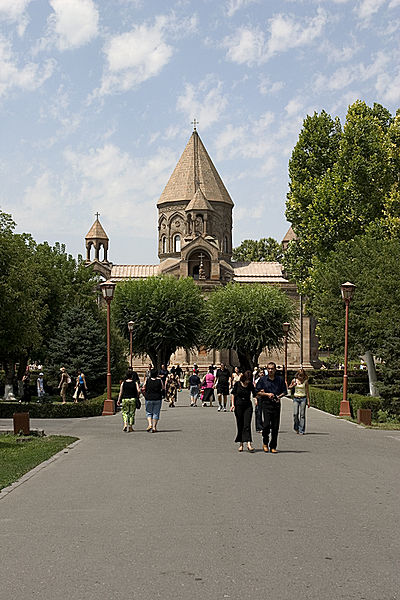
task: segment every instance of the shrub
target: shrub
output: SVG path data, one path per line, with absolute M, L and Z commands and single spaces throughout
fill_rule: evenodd
M 312 406 L 334 415 L 339 415 L 340 409 L 340 403 L 343 397 L 342 393 L 338 391 L 329 390 L 318 388 L 314 386 L 310 386 L 310 402 Z M 378 412 L 382 407 L 382 399 L 373 397 L 364 396 L 357 394 L 349 394 L 348 397 L 353 416 L 356 417 L 357 409 L 371 409 L 373 421 L 378 418 Z
M 55 418 L 73 418 L 99 416 L 102 414 L 104 401 L 106 397 L 106 393 L 85 402 L 63 404 L 58 402 L 54 403 L 41 404 L 33 402 L 29 403 L 0 402 L 0 418 L 12 418 L 14 413 L 25 412 L 29 412 L 30 418 L 40 418 L 44 419 Z

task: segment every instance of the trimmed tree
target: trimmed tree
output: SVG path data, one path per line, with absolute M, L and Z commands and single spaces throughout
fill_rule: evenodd
M 257 363 L 261 352 L 265 349 L 272 351 L 282 347 L 284 336 L 282 325 L 285 321 L 293 323 L 295 315 L 295 308 L 293 303 L 284 292 L 277 287 L 259 284 L 245 285 L 232 283 L 212 293 L 206 304 L 203 334 L 203 344 L 210 349 L 232 349 L 237 352 L 241 368 L 252 370 Z
M 135 324 L 133 332 L 133 348 L 134 354 L 139 356 L 148 355 L 155 367 L 159 369 L 162 364 L 168 364 L 171 356 L 178 348 L 190 349 L 198 346 L 203 319 L 204 300 L 199 288 L 191 278 L 178 279 L 169 277 L 153 277 L 143 280 L 131 280 L 122 282 L 117 285 L 111 311 L 113 320 L 125 337 L 129 339 L 127 323 L 132 320 Z

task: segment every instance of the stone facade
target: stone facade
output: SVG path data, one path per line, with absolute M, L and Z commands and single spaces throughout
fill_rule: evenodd
M 288 281 L 280 263 L 244 263 L 232 262 L 232 218 L 233 202 L 202 142 L 196 130 L 194 130 L 157 204 L 158 214 L 158 254 L 160 263 L 156 265 L 114 265 L 107 260 L 108 239 L 97 218 L 86 238 L 87 262 L 106 279 L 110 278 L 116 282 L 130 278 L 137 279 L 159 274 L 167 274 L 179 277 L 192 277 L 206 294 L 218 287 L 233 280 L 247 286 L 256 283 L 277 285 L 289 295 L 298 307 L 299 316 L 297 326 L 291 334 L 288 345 L 288 368 L 295 368 L 302 364 L 309 368 L 318 361 L 318 348 L 312 319 L 305 313 L 295 285 Z M 231 366 L 238 364 L 236 353 L 232 350 L 207 352 L 199 348 L 196 352 L 180 350 L 171 358 L 172 362 L 190 366 L 195 362 L 205 369 L 210 364 L 222 361 Z M 272 360 L 279 364 L 283 364 L 283 353 L 261 354 L 260 365 Z M 142 370 L 148 361 L 135 361 L 135 368 Z M 104 250 L 104 261 L 100 260 L 99 251 L 102 246 Z M 90 251 L 93 245 L 95 249 L 95 258 L 91 260 Z

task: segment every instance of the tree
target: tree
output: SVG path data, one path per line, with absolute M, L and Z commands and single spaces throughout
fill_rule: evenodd
M 119 283 L 116 288 L 112 308 L 112 317 L 122 333 L 128 338 L 127 323 L 132 320 L 135 324 L 133 332 L 133 350 L 136 355 L 148 355 L 156 368 L 160 368 L 161 364 L 168 364 L 171 355 L 180 347 L 190 349 L 198 345 L 200 332 L 203 321 L 203 312 L 204 302 L 200 289 L 191 278 L 179 279 L 172 277 L 151 277 L 145 280 L 130 280 Z
M 98 282 L 98 277 L 91 268 L 87 268 L 80 256 L 77 261 L 72 255 L 66 253 L 64 244 L 56 243 L 53 247 L 45 242 L 41 244 L 34 245 L 34 253 L 35 267 L 41 278 L 41 289 L 43 306 L 46 310 L 42 326 L 43 343 L 36 353 L 36 357 L 45 360 L 47 355 L 47 341 L 53 338 L 59 326 L 60 320 L 67 309 L 78 305 L 91 311 L 94 316 L 98 316 L 98 309 L 96 301 L 95 289 Z
M 48 370 L 50 382 L 54 384 L 58 381 L 60 367 L 64 366 L 73 380 L 79 368 L 83 369 L 89 389 L 95 387 L 104 386 L 107 369 L 106 341 L 104 323 L 104 318 L 102 323 L 99 314 L 96 319 L 91 310 L 77 305 L 66 310 L 58 325 L 57 331 L 48 344 Z
M 42 341 L 42 326 L 47 310 L 43 303 L 43 281 L 36 264 L 34 257 L 34 243 L 30 235 L 14 233 L 15 225 L 10 215 L 0 212 L 0 361 L 6 365 L 7 383 L 12 383 L 15 362 L 27 362 L 28 354 L 33 350 L 39 348 Z
M 341 242 L 324 260 L 315 258 L 311 271 L 312 288 L 308 308 L 317 319 L 317 334 L 322 344 L 334 350 L 342 350 L 344 345 L 344 307 L 340 294 L 340 285 L 349 280 L 357 286 L 350 307 L 349 332 L 349 350 L 355 357 L 370 351 L 379 356 L 387 345 L 387 338 L 393 336 L 395 324 L 400 321 L 400 287 L 398 283 L 400 276 L 400 239 L 384 240 L 378 228 L 368 234 L 358 236 L 349 242 Z M 369 367 L 370 383 L 374 375 Z
M 388 207 L 388 199 L 395 194 L 398 183 L 398 165 L 392 156 L 399 153 L 400 146 L 392 147 L 400 140 L 390 113 L 377 103 L 371 108 L 359 100 L 349 107 L 344 128 L 342 133 L 338 121 L 334 121 L 325 113 L 307 118 L 292 156 L 289 167 L 290 181 L 290 190 L 288 195 L 286 215 L 297 237 L 297 241 L 290 242 L 284 261 L 288 271 L 296 281 L 301 291 L 310 293 L 309 277 L 313 257 L 324 258 L 340 241 L 349 240 L 362 233 L 367 232 L 373 223 L 381 220 Z
M 293 303 L 286 294 L 276 287 L 266 285 L 254 284 L 250 286 L 233 283 L 217 290 L 211 294 L 206 304 L 203 334 L 203 343 L 207 348 L 224 349 L 232 349 L 236 351 L 242 368 L 252 370 L 257 363 L 260 355 L 264 348 L 270 351 L 281 347 L 284 335 L 282 325 L 285 321 L 293 322 L 295 311 Z
M 235 261 L 266 262 L 280 262 L 282 258 L 282 246 L 274 238 L 270 237 L 268 238 L 262 238 L 259 240 L 250 240 L 252 239 L 245 240 L 237 247 L 233 249 L 232 258 Z

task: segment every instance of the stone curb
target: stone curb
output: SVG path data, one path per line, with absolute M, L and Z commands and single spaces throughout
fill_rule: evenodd
M 0 500 L 4 498 L 18 487 L 27 481 L 34 476 L 40 471 L 47 466 L 53 462 L 59 459 L 63 454 L 68 453 L 68 450 L 73 449 L 81 440 L 79 439 L 67 446 L 57 453 L 55 454 L 45 461 L 41 463 L 26 473 L 19 479 L 13 483 L 9 486 L 0 490 Z

